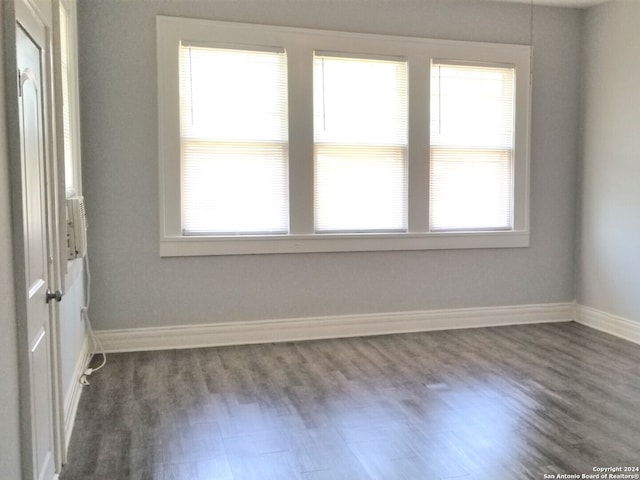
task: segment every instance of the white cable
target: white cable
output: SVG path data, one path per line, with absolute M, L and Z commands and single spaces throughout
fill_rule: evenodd
M 103 368 L 106 363 L 106 354 L 103 346 L 99 339 L 95 335 L 90 320 L 88 312 L 91 298 L 91 277 L 88 252 L 84 255 L 85 275 L 86 280 L 85 287 L 85 304 L 81 308 L 81 313 L 82 317 L 86 323 L 87 330 L 93 344 L 93 350 L 102 356 L 102 362 L 97 368 L 87 368 L 80 379 L 80 383 L 84 385 L 90 385 L 86 377 Z M 97 353 L 93 353 L 92 357 Z

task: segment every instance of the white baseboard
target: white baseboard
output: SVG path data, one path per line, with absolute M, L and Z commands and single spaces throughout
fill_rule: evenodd
M 634 322 L 628 319 L 605 312 L 594 308 L 581 305 L 576 305 L 575 312 L 575 321 L 581 324 L 604 332 L 635 343 L 640 344 L 640 323 Z
M 573 303 L 546 304 L 454 309 L 315 317 L 177 326 L 94 331 L 106 352 L 144 351 L 262 343 L 375 335 L 440 330 L 538 323 L 572 321 Z
M 79 381 L 80 378 L 90 362 L 91 356 L 90 338 L 86 336 L 75 366 L 70 385 L 64 397 L 64 429 L 65 451 L 68 450 L 70 440 L 82 391 L 82 386 Z

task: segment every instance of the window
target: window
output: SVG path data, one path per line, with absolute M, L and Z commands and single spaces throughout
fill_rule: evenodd
M 315 157 L 314 172 L 315 232 L 371 232 L 406 231 L 407 225 L 406 207 L 407 185 L 407 61 L 349 58 L 315 54 L 314 59 L 314 125 Z
M 160 188 L 161 256 L 298 252 L 520 247 L 528 245 L 528 172 L 530 47 L 524 46 L 445 41 L 251 25 L 162 17 L 157 18 Z
M 60 157 L 64 159 L 64 181 L 66 196 L 81 195 L 79 125 L 77 78 L 76 31 L 75 23 L 76 15 L 75 2 L 68 0 L 59 0 L 57 21 L 56 56 L 57 63 L 56 67 L 59 89 L 58 95 L 61 99 L 61 110 L 58 114 L 58 120 L 62 126 L 62 137 L 61 148 L 59 152 Z
M 455 64 L 434 60 L 431 70 L 431 103 L 430 222 L 432 231 L 475 230 L 508 230 L 512 228 L 514 111 L 514 67 L 470 64 Z
M 184 235 L 229 234 L 288 233 L 288 222 L 286 62 L 284 52 L 210 48 L 182 45 L 180 49 L 180 85 L 182 157 L 182 221 Z
M 52 33 L 53 43 L 53 74 L 55 118 L 56 133 L 58 137 L 55 145 L 57 166 L 58 183 L 61 187 L 56 193 L 56 203 L 59 210 L 61 224 L 58 227 L 58 245 L 60 258 L 67 258 L 66 217 L 65 198 L 82 194 L 79 112 L 78 72 L 77 63 L 77 9 L 75 0 L 57 0 L 52 3 L 53 29 Z M 67 261 L 65 282 L 74 282 L 81 269 L 76 268 L 71 269 L 72 261 Z

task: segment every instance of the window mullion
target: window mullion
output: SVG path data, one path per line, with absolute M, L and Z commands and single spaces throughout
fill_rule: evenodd
M 429 115 L 430 109 L 430 57 L 416 56 L 409 56 L 409 144 L 408 161 L 409 165 L 408 184 L 408 230 L 412 233 L 420 233 L 427 232 L 429 227 L 429 162 L 430 140 Z
M 289 165 L 290 233 L 295 235 L 312 234 L 314 230 L 314 217 L 313 194 L 314 190 L 313 157 L 314 140 L 313 135 L 313 51 L 305 46 L 291 46 L 287 47 L 288 69 L 289 147 Z

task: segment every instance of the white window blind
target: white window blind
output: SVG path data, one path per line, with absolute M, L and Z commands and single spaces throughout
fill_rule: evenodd
M 315 154 L 314 171 L 315 177 L 314 192 L 315 232 L 364 232 L 405 231 L 407 227 L 407 62 L 402 60 L 343 57 L 316 53 L 314 60 L 314 122 Z
M 73 194 L 75 185 L 72 139 L 71 118 L 70 77 L 70 54 L 69 29 L 67 11 L 61 3 L 59 9 L 60 49 L 60 55 L 62 98 L 62 117 L 63 143 L 65 174 L 65 189 L 68 194 Z
M 432 231 L 463 230 L 510 230 L 513 226 L 514 176 L 514 138 L 515 68 L 511 66 L 502 66 L 433 61 L 431 71 L 431 128 L 430 199 L 430 227 Z
M 265 49 L 255 50 L 216 48 L 182 45 L 180 49 L 180 71 L 182 227 L 184 235 L 265 234 L 288 233 L 289 224 L 288 171 L 287 82 L 285 52 Z

